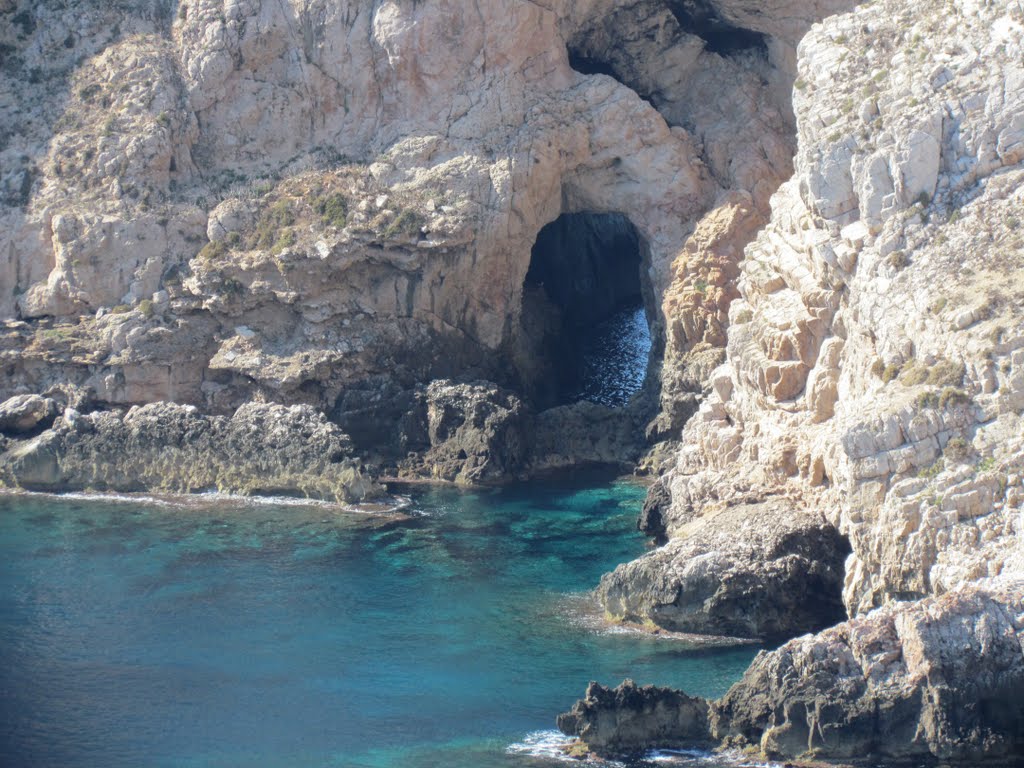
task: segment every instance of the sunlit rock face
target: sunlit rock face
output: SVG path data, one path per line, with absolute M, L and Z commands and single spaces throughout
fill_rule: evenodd
M 849 545 L 841 584 L 833 584 L 851 621 L 763 657 L 726 702 L 717 736 L 747 742 L 774 756 L 926 755 L 963 762 L 1019 751 L 1020 709 L 1008 692 L 1018 671 L 1005 650 L 1019 647 L 1022 558 L 1022 361 L 1024 291 L 1015 277 L 1024 265 L 1019 213 L 1024 193 L 1020 115 L 1024 103 L 1024 18 L 1018 9 L 970 3 L 909 5 L 892 0 L 834 16 L 811 29 L 800 44 L 794 94 L 798 146 L 794 175 L 774 194 L 768 221 L 745 248 L 725 318 L 726 353 L 708 376 L 712 389 L 683 430 L 681 445 L 642 522 L 666 546 L 604 577 L 601 592 L 610 611 L 667 626 L 743 619 L 707 586 L 735 587 L 738 567 L 761 575 L 749 580 L 751 605 L 771 604 L 779 551 L 764 547 L 778 527 L 814 519 L 842 535 Z M 666 344 L 717 332 L 714 312 L 700 326 L 678 311 L 671 312 Z M 962 643 L 971 664 L 951 663 L 951 637 Z M 734 532 L 729 551 L 712 541 L 725 527 Z M 839 659 L 840 672 L 809 659 Z M 670 287 L 665 305 L 686 298 Z M 892 725 L 878 726 L 881 711 Z M 708 241 L 724 229 L 707 229 Z
M 31 324 L 6 330 L 5 347 L 23 349 L 7 379 L 8 393 L 70 382 L 108 405 L 171 399 L 226 413 L 253 396 L 315 405 L 350 422 L 378 418 L 415 387 L 440 377 L 485 378 L 530 394 L 519 350 L 530 285 L 531 254 L 543 228 L 565 215 L 622 216 L 642 246 L 640 270 L 629 267 L 630 292 L 638 279 L 656 354 L 650 372 L 656 409 L 671 413 L 651 435 L 676 436 L 694 395 L 706 385 L 706 349 L 691 374 L 662 389 L 659 381 L 702 339 L 686 337 L 660 343 L 671 324 L 662 303 L 671 285 L 718 284 L 716 260 L 737 261 L 739 252 L 695 260 L 692 269 L 672 266 L 704 216 L 720 207 L 723 193 L 741 195 L 745 222 L 761 220 L 773 189 L 791 172 L 793 48 L 806 26 L 832 9 L 829 4 L 790 4 L 763 15 L 730 6 L 659 2 L 513 3 L 221 2 L 202 0 L 124 8 L 80 0 L 63 10 L 22 2 L 4 11 L 4 130 L 0 313 Z M 659 366 L 662 348 L 673 364 Z

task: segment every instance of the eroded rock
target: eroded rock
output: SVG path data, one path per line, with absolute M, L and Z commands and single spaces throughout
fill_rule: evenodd
M 673 631 L 751 638 L 777 639 L 823 628 L 843 619 L 842 589 L 848 544 L 822 515 L 803 511 L 780 500 L 771 503 L 732 506 L 694 521 L 689 527 L 673 532 L 673 538 L 664 546 L 603 576 L 597 593 L 607 612 L 616 618 L 638 622 L 650 622 Z
M 578 737 L 589 749 L 605 755 L 663 747 L 698 747 L 712 741 L 733 747 L 752 747 L 770 759 L 904 761 L 938 759 L 947 764 L 976 765 L 985 760 L 1014 762 L 1024 748 L 1024 704 L 1018 692 L 1024 681 L 1024 601 L 1021 581 L 983 581 L 940 597 L 888 606 L 815 635 L 795 639 L 774 651 L 760 653 L 744 676 L 723 698 L 708 703 L 677 691 L 647 687 L 639 690 L 629 680 L 615 690 L 591 683 L 584 698 L 557 719 L 559 729 Z
M 380 493 L 381 489 L 363 473 L 346 436 L 311 407 L 251 403 L 241 407 L 230 417 L 201 415 L 194 407 L 159 402 L 121 412 L 101 411 L 86 415 L 69 408 L 53 427 L 32 439 L 12 442 L 0 457 L 0 478 L 5 484 L 36 490 L 59 491 L 74 488 L 121 491 L 195 492 L 209 490 L 243 494 L 295 494 L 340 502 L 361 501 Z
M 37 429 L 48 427 L 60 411 L 59 407 L 54 400 L 36 395 L 18 395 L 7 400 L 0 404 L 0 432 L 15 434 L 30 432 Z
M 648 685 L 640 687 L 631 680 L 626 680 L 614 689 L 592 682 L 588 685 L 584 698 L 576 702 L 570 711 L 558 716 L 557 727 L 567 735 L 579 737 L 591 751 L 605 755 L 619 755 L 643 752 L 654 746 L 667 747 L 693 746 L 707 743 L 709 737 L 708 702 L 701 697 L 692 697 L 672 689 Z

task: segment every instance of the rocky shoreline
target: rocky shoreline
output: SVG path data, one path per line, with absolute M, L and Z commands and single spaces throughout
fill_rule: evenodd
M 0 483 L 25 488 L 287 493 L 349 502 L 375 497 L 381 477 L 478 485 L 595 463 L 641 468 L 656 478 L 639 524 L 658 547 L 602 578 L 596 595 L 610 618 L 673 631 L 723 633 L 788 643 L 759 657 L 729 695 L 710 703 L 670 690 L 596 687 L 559 723 L 597 753 L 690 743 L 728 744 L 780 760 L 1010 762 L 1021 759 L 1024 556 L 1024 7 L 1019 0 L 808 0 L 631 0 L 404 3 L 393 0 L 111 3 L 0 1 Z M 621 409 L 565 399 L 580 334 L 629 301 L 645 316 L 652 343 L 642 390 Z
M 720 700 L 708 701 L 670 689 L 636 685 L 629 680 L 613 690 L 593 682 L 571 711 L 558 717 L 558 729 L 581 740 L 590 751 L 605 756 L 635 754 L 653 748 L 721 746 L 749 750 L 768 759 L 805 761 L 826 760 L 847 763 L 919 764 L 920 760 L 937 760 L 944 764 L 1020 764 L 1024 748 L 1024 702 L 1020 695 L 1024 672 L 1021 638 L 1024 633 L 1024 583 L 1013 579 L 984 581 L 945 596 L 887 606 L 814 635 L 796 638 L 774 651 L 760 653 L 746 673 Z
M 347 437 L 310 407 L 251 404 L 240 407 L 231 417 L 211 417 L 200 414 L 195 407 L 161 403 L 132 408 L 125 412 L 100 411 L 84 414 L 70 407 L 59 410 L 54 401 L 36 396 L 30 400 L 43 405 L 36 413 L 49 415 L 39 420 L 24 419 L 1 439 L 0 484 L 38 491 L 94 490 L 98 491 L 188 493 L 211 491 L 249 495 L 293 494 L 338 502 L 365 502 L 382 494 L 382 488 L 364 473 Z M 0 413 L 11 413 L 19 403 L 0 404 Z

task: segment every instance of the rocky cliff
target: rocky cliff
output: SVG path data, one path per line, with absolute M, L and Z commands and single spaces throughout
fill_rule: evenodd
M 1024 721 L 1015 690 L 1021 671 L 1020 581 L 1024 571 L 1022 364 L 1024 360 L 1024 239 L 1020 219 L 1024 197 L 1024 6 L 1010 4 L 873 2 L 815 25 L 800 43 L 794 97 L 798 143 L 794 174 L 773 197 L 771 219 L 746 249 L 729 321 L 726 363 L 709 374 L 713 390 L 685 429 L 675 465 L 662 479 L 641 525 L 668 544 L 605 577 L 599 592 L 610 614 L 674 628 L 737 627 L 747 636 L 769 636 L 774 625 L 757 623 L 758 611 L 801 594 L 777 575 L 811 553 L 803 573 L 843 570 L 843 584 L 832 581 L 832 600 L 841 596 L 849 622 L 759 657 L 744 680 L 712 707 L 711 736 L 774 756 L 852 759 L 874 754 L 885 759 L 935 757 L 953 761 L 1020 758 Z M 825 526 L 850 545 L 844 563 L 841 549 L 807 545 Z M 816 622 L 787 610 L 789 635 L 816 628 Z M 824 625 L 831 602 L 821 593 L 810 599 Z
M 118 445 L 153 446 L 167 423 L 188 462 L 202 462 L 249 429 L 253 408 L 292 408 L 332 456 L 244 454 L 253 471 L 226 479 L 225 467 L 176 475 L 179 486 L 260 490 L 254 478 L 274 467 L 284 489 L 353 499 L 376 490 L 364 471 L 474 483 L 589 462 L 637 463 L 659 474 L 641 524 L 663 547 L 603 578 L 598 592 L 610 616 L 678 629 L 784 639 L 847 619 L 847 623 L 758 659 L 744 683 L 708 710 L 707 738 L 743 742 L 769 754 L 847 757 L 857 751 L 963 759 L 1014 754 L 1021 712 L 1006 703 L 1018 667 L 994 668 L 1020 639 L 1019 579 L 1024 575 L 1024 281 L 1024 8 L 1019 1 L 752 0 L 441 0 L 155 0 L 147 2 L 0 0 L 0 395 L 4 400 L 2 476 L 8 484 L 159 485 L 160 451 L 121 461 Z M 654 336 L 645 387 L 625 408 L 562 401 L 548 382 L 573 344 L 571 333 L 635 294 Z M 621 708 L 639 700 L 676 725 L 666 698 L 609 695 L 565 723 L 585 731 L 586 711 L 623 710 L 609 721 L 642 723 Z M 858 712 L 900 711 L 889 741 L 858 736 Z M 609 241 L 637 266 L 595 261 L 586 244 Z M 923 616 L 947 642 L 919 642 L 901 628 Z M 943 660 L 962 639 L 985 674 Z M 329 488 L 312 482 L 300 465 L 326 461 Z M 979 721 L 948 714 L 963 704 L 985 712 Z M 639 743 L 603 731 L 602 745 Z
M 644 421 L 647 442 L 676 438 L 722 352 L 741 248 L 767 217 L 769 197 L 792 170 L 794 46 L 810 23 L 842 3 L 811 3 L 775 13 L 683 2 L 489 3 L 156 1 L 140 5 L 83 0 L 57 5 L 5 2 L 2 8 L 0 274 L 0 313 L 9 317 L 0 341 L 6 367 L 0 395 L 83 391 L 99 407 L 118 408 L 167 399 L 225 415 L 252 398 L 314 405 L 346 429 L 363 452 L 404 458 L 384 425 L 413 409 L 416 389 L 438 378 L 485 379 L 522 394 L 538 412 L 554 404 L 537 395 L 537 381 L 559 363 L 535 338 L 560 326 L 527 295 L 532 251 L 543 227 L 565 215 L 567 243 L 587 238 L 592 216 L 617 215 L 635 233 L 641 293 L 655 341 L 647 389 L 626 422 Z M 613 264 L 604 284 L 618 280 Z

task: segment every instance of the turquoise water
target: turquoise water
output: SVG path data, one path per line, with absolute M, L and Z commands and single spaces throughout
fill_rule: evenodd
M 548 765 L 554 715 L 570 706 L 591 678 L 613 684 L 624 678 L 682 686 L 693 694 L 718 695 L 740 676 L 754 649 L 699 649 L 674 640 L 610 631 L 593 617 L 587 592 L 606 570 L 643 552 L 644 542 L 632 529 L 643 488 L 589 478 L 469 493 L 446 489 L 417 490 L 406 517 L 373 517 L 314 506 L 223 500 L 188 504 L 0 495 L 0 766 L 183 766 L 503 767 Z

